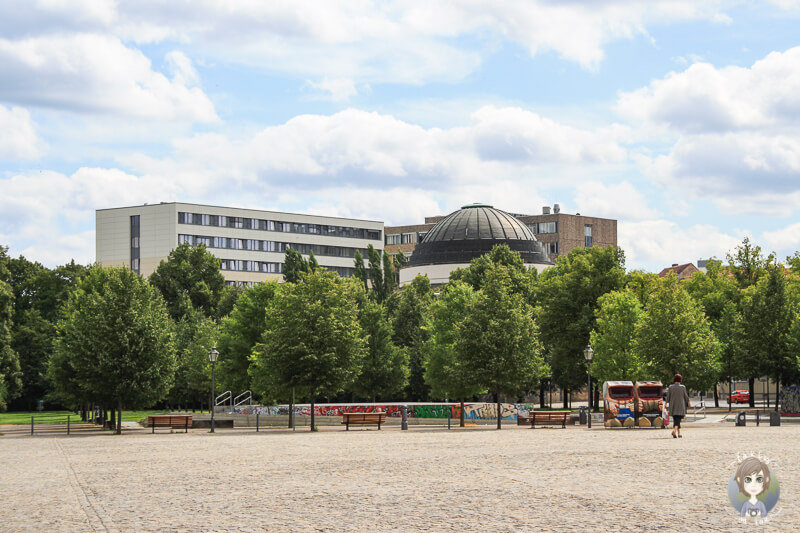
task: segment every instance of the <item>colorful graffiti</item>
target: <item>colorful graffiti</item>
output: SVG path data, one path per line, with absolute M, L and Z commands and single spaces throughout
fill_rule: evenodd
M 390 417 L 402 417 L 402 404 L 315 404 L 315 416 L 341 416 L 343 412 L 359 412 L 368 413 L 380 410 L 386 413 Z M 460 403 L 437 404 L 408 404 L 408 417 L 413 418 L 460 419 Z M 493 403 L 466 403 L 464 407 L 464 417 L 468 420 L 497 420 L 497 406 Z M 289 405 L 278 405 L 276 406 L 239 406 L 234 409 L 235 414 L 258 415 L 289 415 Z M 506 420 L 515 420 L 520 416 L 526 417 L 535 406 L 531 404 L 515 404 L 501 403 L 501 419 Z M 298 416 L 310 416 L 311 412 L 310 405 L 304 404 L 294 406 L 294 413 Z
M 800 416 L 800 386 L 795 385 L 782 387 L 780 398 L 781 414 L 785 416 Z

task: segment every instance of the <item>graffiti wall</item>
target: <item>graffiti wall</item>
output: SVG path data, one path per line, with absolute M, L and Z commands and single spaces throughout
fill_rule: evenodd
M 780 400 L 781 414 L 785 416 L 800 416 L 800 386 L 788 386 L 782 387 Z
M 340 416 L 344 413 L 362 412 L 367 413 L 380 410 L 386 413 L 390 417 L 402 417 L 402 404 L 315 404 L 315 416 Z M 446 403 L 434 404 L 408 404 L 409 418 L 434 418 L 441 419 L 452 418 L 456 419 L 460 418 L 460 404 Z M 464 407 L 464 417 L 468 420 L 497 420 L 497 405 L 493 403 L 467 403 Z M 276 406 L 240 406 L 233 409 L 236 414 L 289 415 L 289 405 L 278 405 Z M 518 416 L 527 416 L 535 406 L 531 404 L 509 404 L 503 403 L 500 407 L 502 420 L 516 420 Z M 310 416 L 311 412 L 310 404 L 299 404 L 293 407 L 296 416 Z

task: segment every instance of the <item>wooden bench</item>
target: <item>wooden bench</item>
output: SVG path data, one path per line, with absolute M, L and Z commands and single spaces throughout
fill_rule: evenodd
M 147 426 L 152 428 L 152 433 L 154 433 L 156 427 L 168 427 L 174 429 L 184 429 L 188 434 L 188 429 L 192 424 L 192 415 L 188 414 L 189 415 L 149 415 L 147 421 Z
M 532 411 L 528 417 L 532 430 L 537 425 L 549 425 L 554 426 L 560 423 L 562 428 L 566 428 L 566 423 L 569 419 L 571 415 L 571 411 Z
M 385 422 L 386 418 L 386 412 L 373 412 L 371 413 L 342 413 L 342 424 L 346 424 L 346 430 L 349 430 L 349 424 L 377 424 L 379 431 L 381 427 L 381 424 Z

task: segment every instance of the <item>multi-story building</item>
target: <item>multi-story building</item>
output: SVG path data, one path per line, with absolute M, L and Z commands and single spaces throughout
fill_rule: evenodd
M 365 258 L 368 244 L 379 250 L 383 250 L 383 222 L 182 203 L 161 203 L 149 205 L 96 210 L 96 261 L 104 266 L 125 266 L 148 277 L 178 244 L 205 245 L 208 251 L 221 259 L 221 271 L 228 284 L 251 284 L 271 279 L 282 280 L 282 269 L 286 248 L 290 247 L 307 256 L 312 250 L 320 266 L 346 277 L 353 273 L 355 251 L 359 249 Z
M 557 203 L 552 209 L 548 206 L 543 207 L 541 215 L 511 214 L 531 230 L 551 260 L 555 261 L 558 256 L 568 254 L 573 248 L 592 246 L 617 246 L 617 220 L 562 213 Z M 401 252 L 409 258 L 417 244 L 421 242 L 433 226 L 445 216 L 425 217 L 425 224 L 401 226 L 388 226 L 384 228 L 385 236 L 385 251 L 393 256 Z

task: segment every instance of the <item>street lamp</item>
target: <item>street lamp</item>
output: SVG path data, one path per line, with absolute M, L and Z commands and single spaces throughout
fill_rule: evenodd
M 219 357 L 219 353 L 214 346 L 208 353 L 209 360 L 212 365 L 212 372 L 211 395 L 211 432 L 214 433 L 215 431 L 214 405 L 215 403 L 215 365 Z
M 591 428 L 591 405 L 592 401 L 591 394 L 592 396 L 591 385 L 591 366 L 593 358 L 594 352 L 589 343 L 584 350 L 584 354 L 587 364 L 587 379 L 588 403 L 587 401 L 588 409 L 588 428 Z

